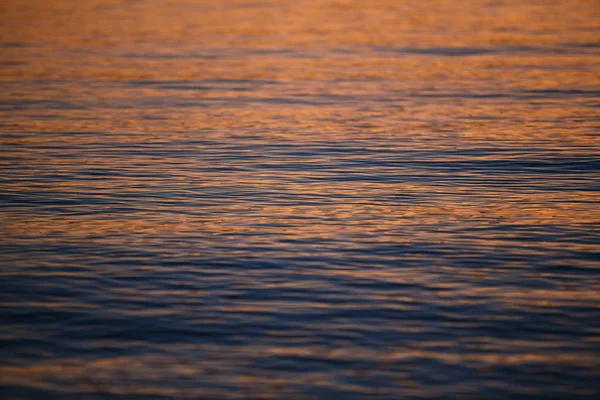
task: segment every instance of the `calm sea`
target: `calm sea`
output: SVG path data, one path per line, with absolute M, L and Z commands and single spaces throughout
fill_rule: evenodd
M 116 0 L 60 1 L 4 0 L 0 6 L 0 396 L 5 399 L 477 399 L 591 399 L 600 393 L 600 5 L 597 0 L 434 0 L 263 0 Z

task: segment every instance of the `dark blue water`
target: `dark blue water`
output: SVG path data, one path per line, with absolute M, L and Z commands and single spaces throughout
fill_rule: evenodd
M 600 6 L 594 1 L 523 2 L 387 1 L 212 2 L 180 0 L 51 2 L 9 1 L 2 8 L 0 51 L 0 398 L 13 399 L 220 399 L 509 399 L 592 399 L 598 395 L 600 375 L 600 202 L 599 121 Z

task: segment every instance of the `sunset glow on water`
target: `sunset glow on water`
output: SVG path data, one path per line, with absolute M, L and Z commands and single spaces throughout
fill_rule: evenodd
M 600 2 L 593 0 L 533 1 L 386 0 L 206 1 L 180 0 L 46 1 L 6 0 L 0 8 L 0 399 L 429 399 L 593 399 L 598 395 L 600 376 Z

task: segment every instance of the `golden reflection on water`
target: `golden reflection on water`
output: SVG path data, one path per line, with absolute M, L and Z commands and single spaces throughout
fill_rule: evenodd
M 69 393 L 217 398 L 237 392 L 248 398 L 296 398 L 347 393 L 376 398 L 486 395 L 499 388 L 506 392 L 593 395 L 591 380 L 598 375 L 596 314 L 600 284 L 593 274 L 598 269 L 598 115 L 600 79 L 600 8 L 597 1 L 391 1 L 326 0 L 272 1 L 57 1 L 7 0 L 0 5 L 0 105 L 2 202 L 0 234 L 5 268 L 0 274 L 9 297 L 2 304 L 29 322 L 13 323 L 1 338 L 12 346 L 0 366 L 0 385 Z M 77 295 L 56 295 L 82 286 Z M 22 287 L 32 292 L 31 297 L 18 297 Z M 162 334 L 176 339 L 155 342 Z M 105 339 L 93 336 L 106 329 Z

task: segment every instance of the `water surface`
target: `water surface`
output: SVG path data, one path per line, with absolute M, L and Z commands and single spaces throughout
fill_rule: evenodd
M 0 385 L 4 398 L 392 399 L 405 398 L 594 398 L 600 377 L 599 205 L 600 7 L 597 1 L 361 1 L 357 0 L 235 1 L 152 0 L 142 1 L 8 1 L 0 5 L 0 218 L 1 288 Z

